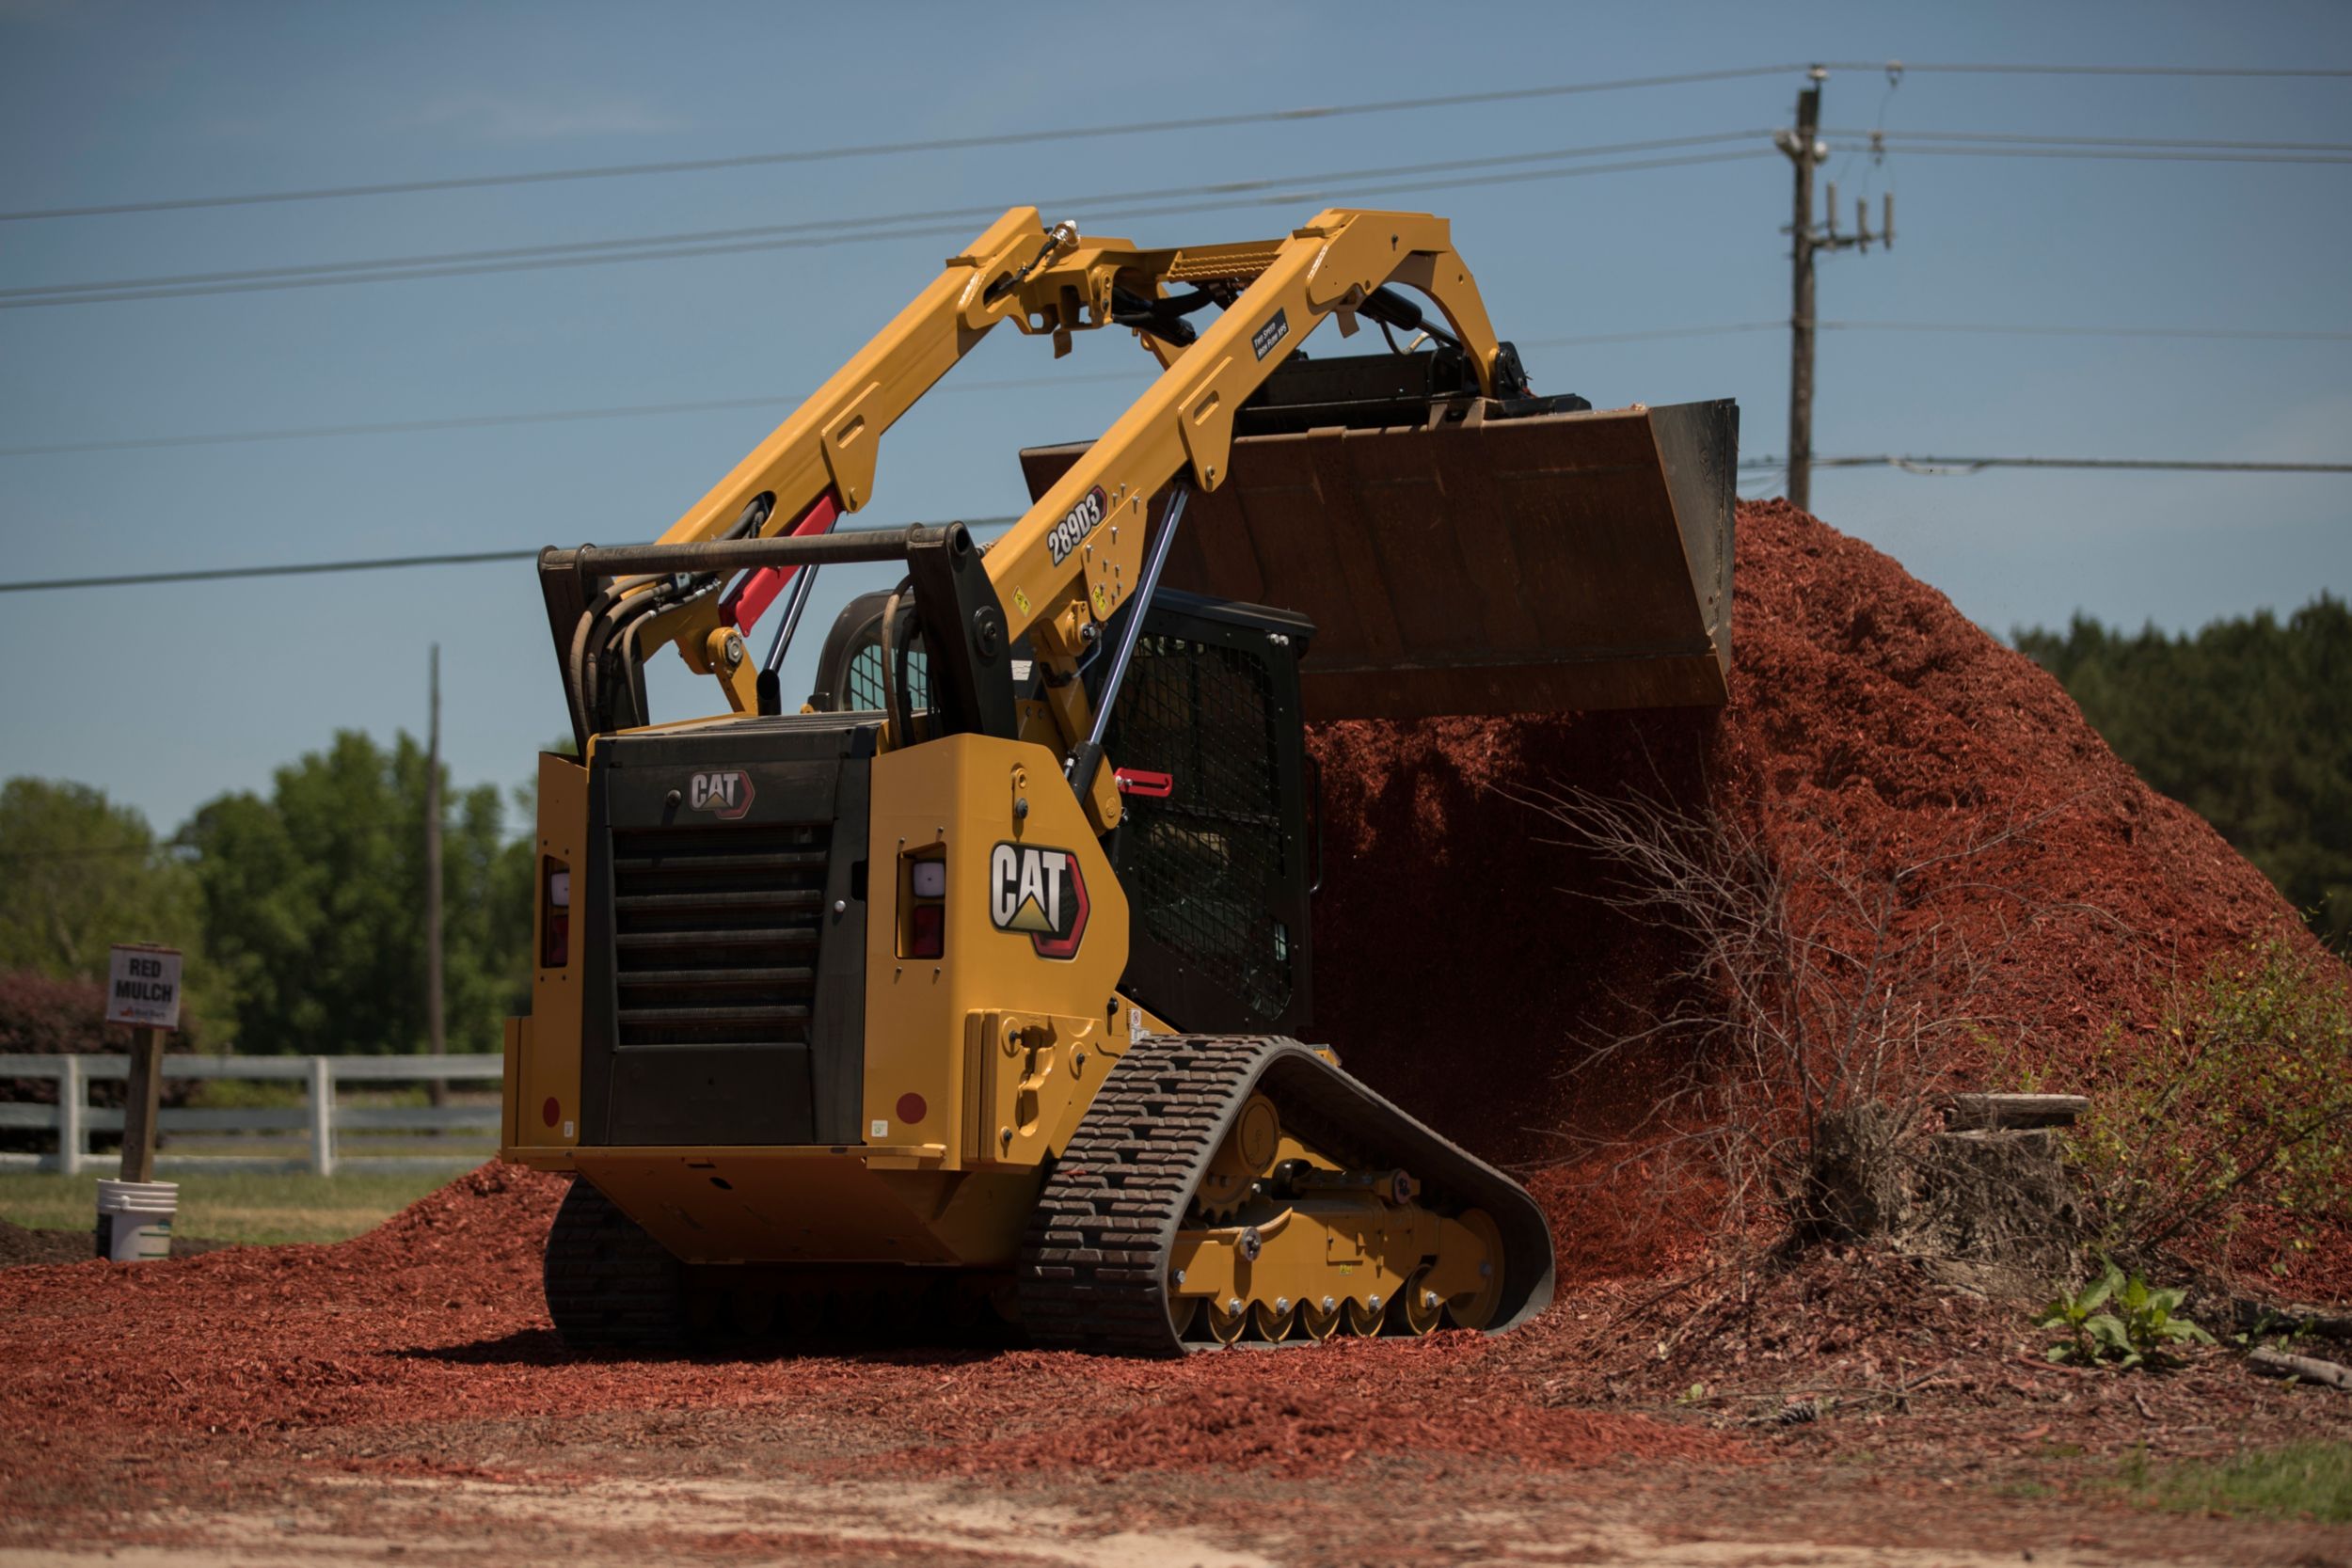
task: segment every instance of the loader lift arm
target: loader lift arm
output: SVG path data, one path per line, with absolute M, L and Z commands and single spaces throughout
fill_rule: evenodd
M 1191 484 L 1212 491 L 1226 479 L 1236 411 L 1320 324 L 1335 315 L 1351 334 L 1359 312 L 1389 325 L 1423 326 L 1418 309 L 1389 287 L 1404 284 L 1429 297 L 1448 325 L 1424 329 L 1459 346 L 1487 397 L 1524 393 L 1515 354 L 1498 340 L 1444 219 L 1426 214 L 1330 208 L 1280 240 L 1147 250 L 1120 239 L 1083 239 L 1071 225 L 1046 229 L 1036 208 L 1015 208 L 948 261 L 940 276 L 649 548 L 548 552 L 541 568 L 580 736 L 644 719 L 642 705 L 596 701 L 596 672 L 616 653 L 632 671 L 667 642 L 697 672 L 718 675 L 734 712 L 756 706 L 756 673 L 743 650 L 744 603 L 772 596 L 778 579 L 819 560 L 906 558 L 949 726 L 1009 736 L 1020 730 L 1003 657 L 1023 637 L 1030 641 L 1061 755 L 1080 750 L 1091 721 L 1078 661 L 1142 580 L 1152 499 L 1188 468 Z M 880 436 L 996 325 L 1009 319 L 1024 334 L 1051 336 L 1060 357 L 1075 330 L 1131 325 L 1164 367 L 1157 380 L 982 557 L 961 529 L 894 531 L 889 542 L 814 538 L 872 498 Z M 1093 826 L 1106 832 L 1120 816 L 1118 791 L 1107 762 L 1075 784 Z M 775 573 L 760 595 L 717 592 L 739 569 Z M 1210 301 L 1223 306 L 1217 319 L 1196 331 L 1189 313 Z

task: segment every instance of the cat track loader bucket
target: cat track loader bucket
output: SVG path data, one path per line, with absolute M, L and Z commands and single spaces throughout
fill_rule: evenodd
M 1510 415 L 1508 403 L 1431 407 L 1426 422 L 1239 436 L 1225 483 L 1193 498 L 1166 568 L 1168 586 L 1228 599 L 1287 607 L 1309 616 L 1318 630 L 1301 669 L 1306 718 L 1407 720 L 1441 716 L 1722 705 L 1728 697 L 1737 407 L 1729 402 Z M 1085 447 L 1025 451 L 1025 476 L 1040 495 Z

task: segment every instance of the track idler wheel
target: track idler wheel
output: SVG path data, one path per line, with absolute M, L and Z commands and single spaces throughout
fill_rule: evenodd
M 1272 1101 L 1261 1093 L 1249 1097 L 1200 1178 L 1193 1203 L 1204 1218 L 1214 1221 L 1232 1216 L 1251 1196 L 1256 1183 L 1272 1171 L 1280 1145 L 1282 1130 L 1279 1116 Z
M 1500 1227 L 1486 1211 L 1472 1208 L 1460 1214 L 1458 1222 L 1479 1239 L 1486 1255 L 1480 1285 L 1475 1291 L 1452 1297 L 1445 1306 L 1454 1324 L 1470 1330 L 1483 1330 L 1493 1318 L 1502 1297 L 1505 1275 L 1503 1243 Z

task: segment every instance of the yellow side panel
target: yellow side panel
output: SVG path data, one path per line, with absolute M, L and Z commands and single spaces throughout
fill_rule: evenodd
M 549 1169 L 571 1169 L 570 1150 L 577 1144 L 580 1101 L 582 954 L 590 935 L 578 922 L 581 902 L 574 897 L 564 967 L 534 967 L 532 1014 L 509 1038 L 518 1056 L 508 1070 L 505 1158 Z M 533 960 L 546 952 L 548 909 L 543 883 L 548 861 L 562 863 L 579 879 L 585 877 L 587 839 L 587 768 L 576 759 L 542 752 L 538 770 L 537 865 L 534 869 Z
M 1066 1117 L 1081 1110 L 1108 1064 L 1098 1048 L 1079 1066 L 1080 1020 L 1124 1039 L 1126 1015 L 1114 994 L 1126 962 L 1129 912 L 1125 898 L 1051 751 L 1034 743 L 967 735 L 930 741 L 882 755 L 871 766 L 864 1129 L 869 1142 L 936 1146 L 949 1170 L 995 1162 L 1010 1150 L 969 1146 L 967 1123 L 978 1128 L 980 1084 L 967 1080 L 969 1014 L 1015 1012 L 1059 1020 L 1055 1042 L 1080 1075 L 1064 1105 Z M 902 958 L 910 853 L 941 856 L 946 863 L 943 951 L 937 959 Z M 1016 1136 L 1029 1164 L 1060 1138 Z
M 692 1263 L 864 1262 L 1000 1267 L 1013 1259 L 1035 1197 L 1035 1173 L 969 1174 L 937 1171 L 874 1170 L 857 1154 L 821 1149 L 750 1149 L 590 1148 L 578 1153 L 578 1169 L 675 1255 Z

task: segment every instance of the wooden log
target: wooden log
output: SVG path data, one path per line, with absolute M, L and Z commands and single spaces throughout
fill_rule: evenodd
M 2315 1383 L 2345 1391 L 2352 1391 L 2352 1369 L 2331 1362 L 2261 1347 L 2249 1353 L 2248 1359 L 2250 1369 L 2262 1375 Z
M 2291 1303 L 2269 1303 L 2251 1298 L 2235 1298 L 2233 1303 L 2233 1321 L 2240 1329 L 2250 1333 L 2308 1334 L 2352 1342 L 2352 1314 L 2344 1309 Z
M 1944 1105 L 1947 1131 L 2001 1130 L 2072 1126 L 2090 1107 L 2089 1098 L 2075 1095 L 2008 1093 L 1969 1093 L 1950 1095 Z
M 124 1181 L 145 1183 L 153 1180 L 156 1132 L 160 1107 L 161 1071 L 167 1030 L 153 1027 L 135 1028 L 125 1099 L 123 1140 L 119 1179 Z

